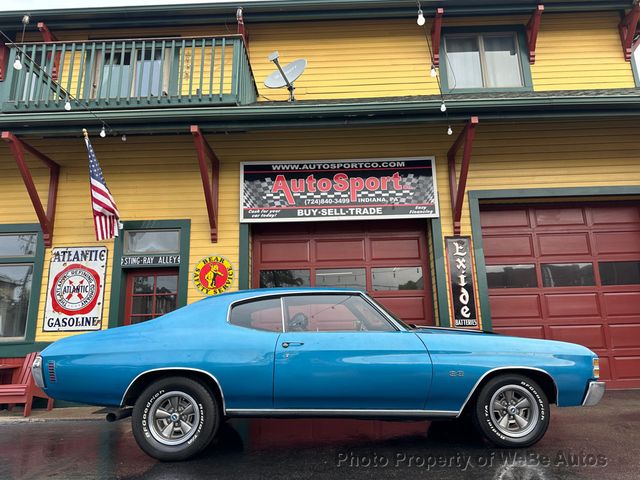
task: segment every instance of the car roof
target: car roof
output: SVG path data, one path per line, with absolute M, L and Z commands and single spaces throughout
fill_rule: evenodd
M 243 299 L 263 296 L 276 295 L 307 294 L 318 294 L 322 293 L 335 294 L 343 293 L 356 294 L 363 294 L 364 292 L 356 289 L 340 288 L 295 287 L 281 287 L 279 288 L 272 288 L 250 289 L 228 292 L 210 297 L 208 299 L 216 299 L 214 298 L 224 299 L 232 301 L 238 299 Z

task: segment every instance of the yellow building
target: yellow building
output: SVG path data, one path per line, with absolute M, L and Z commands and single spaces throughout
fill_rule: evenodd
M 322 9 L 313 2 L 243 2 L 190 6 L 123 7 L 33 12 L 29 20 L 13 13 L 0 13 L 0 28 L 7 36 L 0 45 L 0 128 L 5 145 L 0 148 L 0 363 L 12 363 L 64 336 L 145 321 L 203 297 L 207 281 L 219 291 L 217 271 L 194 283 L 203 265 L 231 263 L 232 276 L 220 275 L 230 289 L 287 286 L 343 286 L 363 289 L 409 323 L 470 328 L 583 343 L 600 355 L 604 377 L 612 387 L 640 387 L 640 164 L 635 133 L 639 129 L 638 54 L 633 45 L 640 9 L 629 1 L 545 2 L 544 7 L 518 0 L 499 2 L 489 7 L 463 0 L 442 1 L 439 8 L 422 5 L 423 24 L 414 1 L 326 0 Z M 124 226 L 115 240 L 96 241 L 89 185 L 89 160 L 81 129 L 85 127 Z M 305 58 L 306 69 L 294 82 L 294 101 L 274 64 L 274 50 L 287 76 L 298 75 L 288 63 Z M 282 88 L 265 87 L 268 76 Z

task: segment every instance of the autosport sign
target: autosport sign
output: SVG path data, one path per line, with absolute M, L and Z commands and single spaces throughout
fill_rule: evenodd
M 429 218 L 438 217 L 438 210 L 433 157 L 292 162 L 245 162 L 241 164 L 241 222 L 305 221 L 392 218 Z
M 107 259 L 107 247 L 69 247 L 69 248 L 54 248 L 51 255 L 43 331 L 81 331 L 100 330 L 102 326 L 102 318 L 105 274 Z

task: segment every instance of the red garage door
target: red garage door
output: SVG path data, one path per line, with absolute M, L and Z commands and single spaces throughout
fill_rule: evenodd
M 601 357 L 602 375 L 611 387 L 640 387 L 640 207 L 636 204 L 601 204 L 589 206 L 553 206 L 483 207 L 481 211 L 482 232 L 493 325 L 496 331 L 514 335 L 568 341 L 582 344 L 594 350 Z
M 273 287 L 304 286 L 355 288 L 365 290 L 406 322 L 423 325 L 434 325 L 427 245 L 425 233 L 426 223 L 368 221 L 370 222 L 335 222 L 257 225 L 252 227 L 253 243 L 253 287 Z

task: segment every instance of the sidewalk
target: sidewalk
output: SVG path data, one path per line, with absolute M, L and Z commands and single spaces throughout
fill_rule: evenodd
M 12 411 L 4 410 L 0 410 L 0 425 L 33 422 L 79 421 L 105 421 L 106 410 L 98 406 L 77 407 L 54 408 L 50 411 L 43 409 L 34 409 L 29 417 L 24 417 L 22 405 L 17 405 Z

